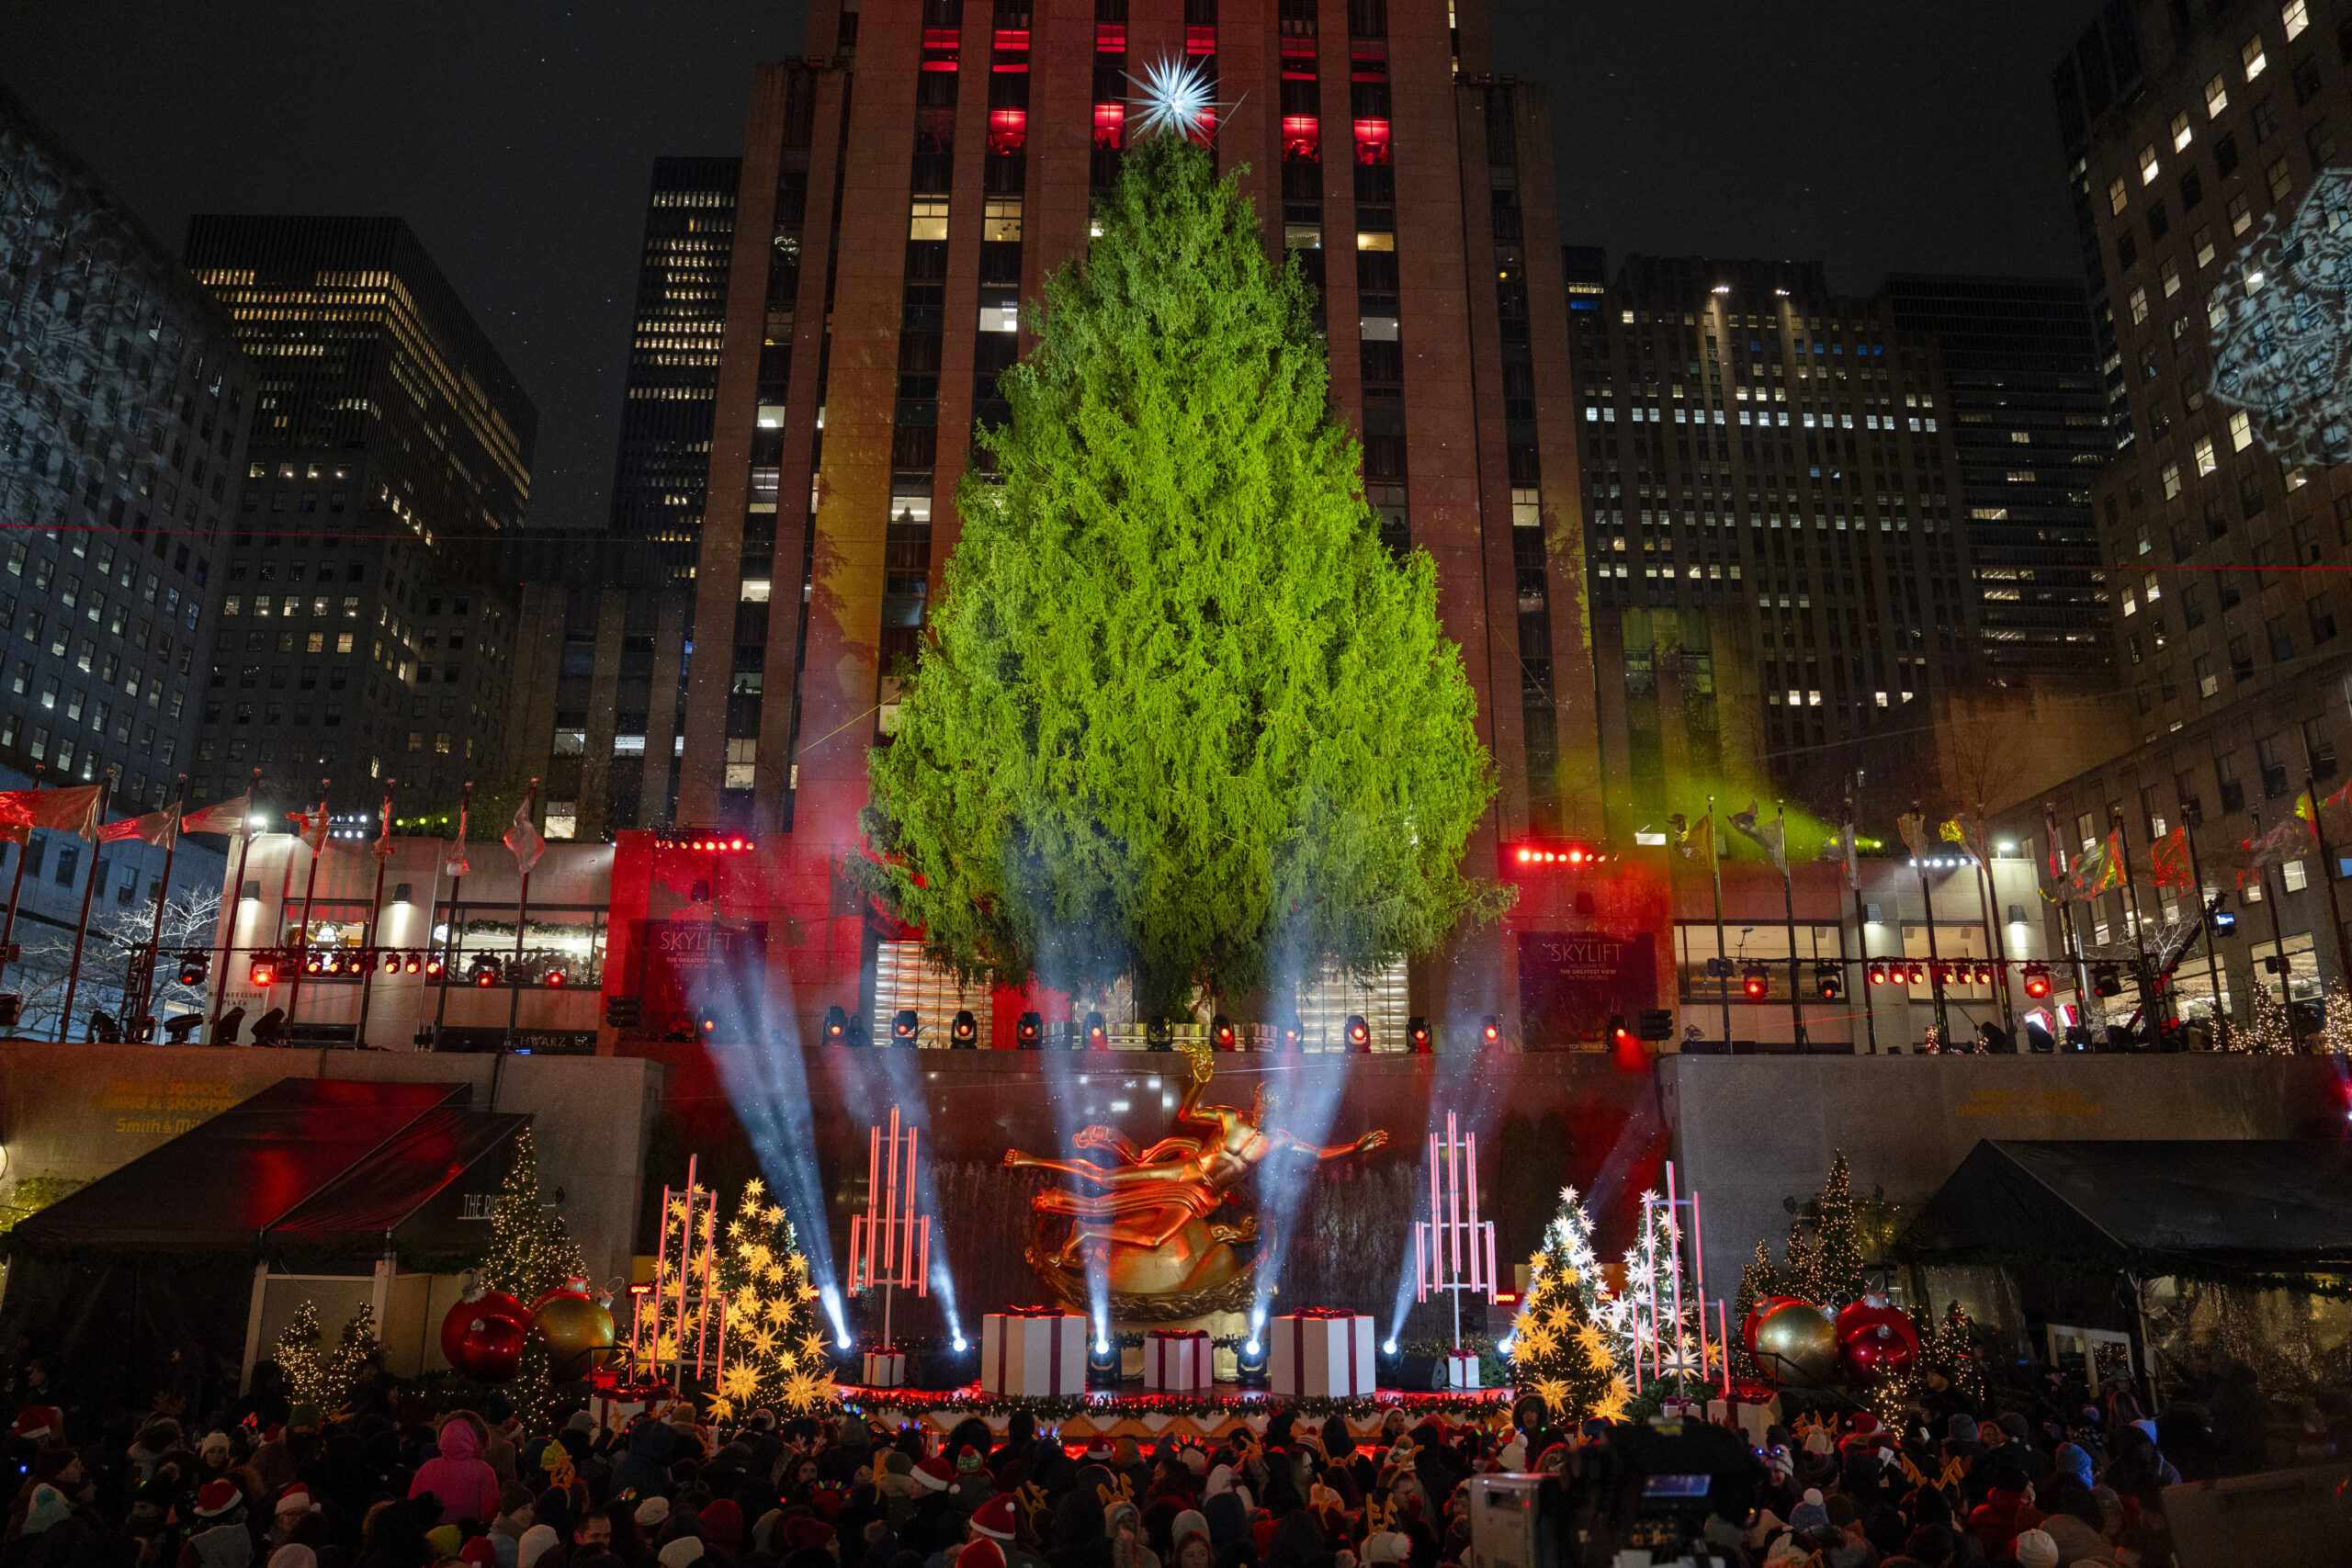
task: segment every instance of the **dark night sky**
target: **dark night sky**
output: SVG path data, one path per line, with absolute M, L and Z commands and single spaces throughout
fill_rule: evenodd
M 386 212 L 409 219 L 539 408 L 532 521 L 538 525 L 602 525 L 650 160 L 657 153 L 735 153 L 749 64 L 797 52 L 803 6 L 772 0 L 680 0 L 567 6 L 542 0 L 406 0 L 389 7 L 223 0 L 24 0 L 0 22 L 0 74 L 176 251 L 192 211 Z M 1565 238 L 1610 251 L 1824 257 L 1839 289 L 1870 290 L 1889 269 L 2075 274 L 2076 264 L 2047 85 L 2048 71 L 2089 15 L 2088 0 L 1987 0 L 1945 7 L 1846 0 L 1773 6 L 1748 0 L 1657 0 L 1605 6 L 1551 0 L 1492 0 L 1498 56 L 1553 92 Z

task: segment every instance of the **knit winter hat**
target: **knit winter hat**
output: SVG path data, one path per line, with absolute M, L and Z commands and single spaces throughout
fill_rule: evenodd
M 557 1544 L 560 1538 L 557 1531 L 547 1524 L 535 1524 L 519 1538 L 516 1549 L 516 1568 L 533 1568 L 542 1555 Z
M 656 1495 L 648 1497 L 639 1503 L 632 1517 L 638 1525 L 650 1528 L 659 1527 L 670 1517 L 670 1504 L 666 1497 Z
M 2060 1553 L 2054 1538 L 2044 1530 L 2033 1529 L 2019 1532 L 2012 1544 L 2012 1553 L 2020 1568 L 2056 1568 L 2060 1561 Z
M 43 1533 L 70 1516 L 70 1506 L 63 1495 L 55 1487 L 44 1483 L 35 1486 L 21 1534 L 28 1536 Z
M 692 1568 L 693 1564 L 703 1560 L 705 1553 L 704 1544 L 699 1538 L 690 1535 L 682 1535 L 662 1547 L 656 1558 L 662 1568 Z

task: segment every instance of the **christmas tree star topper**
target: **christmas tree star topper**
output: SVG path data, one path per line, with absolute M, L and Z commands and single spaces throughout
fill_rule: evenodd
M 1147 65 L 1143 77 L 1128 76 L 1137 90 L 1136 104 L 1141 134 L 1167 131 L 1206 137 L 1213 128 L 1216 109 L 1232 107 L 1213 97 L 1214 84 L 1202 66 L 1168 56 Z

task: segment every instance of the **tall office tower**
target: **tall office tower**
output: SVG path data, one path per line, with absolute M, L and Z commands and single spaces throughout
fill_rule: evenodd
M 2091 506 L 2091 486 L 2110 448 L 2091 317 L 2081 286 L 2063 280 L 1896 274 L 1884 286 L 1898 330 L 1933 336 L 1939 344 L 1958 453 L 1960 497 L 1969 516 L 1984 679 L 2004 683 L 2041 679 L 2079 690 L 2102 688 L 2111 681 L 2106 592 Z
M 453 808 L 462 785 L 502 754 L 516 605 L 491 545 L 522 527 L 537 414 L 499 356 L 406 224 L 396 218 L 198 216 L 191 220 L 186 261 L 226 309 L 260 379 L 243 501 L 227 547 L 220 625 L 200 691 L 203 725 L 193 771 L 198 796 L 237 794 L 257 767 L 278 797 L 300 798 L 329 776 L 338 809 L 374 808 L 386 778 L 398 778 L 401 810 Z
M 114 778 L 118 807 L 162 806 L 196 750 L 197 709 L 189 693 L 209 652 L 223 565 L 222 514 L 235 506 L 254 400 L 252 370 L 216 304 L 14 97 L 0 90 L 0 760 L 25 773 L 40 763 L 50 783 Z
M 1270 249 L 1295 254 L 1319 290 L 1330 337 L 1332 405 L 1363 434 L 1366 491 L 1389 539 L 1432 554 L 1446 628 L 1462 643 L 1500 787 L 1488 828 L 1468 851 L 1474 872 L 1492 866 L 1498 837 L 1598 826 L 1579 814 L 1595 774 L 1565 324 L 1545 301 L 1562 292 L 1546 100 L 1535 86 L 1490 76 L 1483 6 L 1432 0 L 933 0 L 871 8 L 818 0 L 808 22 L 811 61 L 760 70 L 749 116 L 700 568 L 678 806 L 680 820 L 789 830 L 785 877 L 798 923 L 826 937 L 792 949 L 796 964 L 858 972 L 858 922 L 833 919 L 832 863 L 857 845 L 867 748 L 888 735 L 898 660 L 912 653 L 958 531 L 952 502 L 978 420 L 1003 416 L 995 378 L 1016 359 L 1046 274 L 1085 251 L 1091 199 L 1114 182 L 1131 133 L 1131 80 L 1161 61 L 1189 62 L 1215 77 L 1219 164 L 1242 175 Z M 1490 964 L 1432 964 L 1431 987 L 1492 986 Z
M 1833 297 L 1819 264 L 1629 257 L 1594 309 L 1568 310 L 1584 434 L 1581 445 L 1600 706 L 1612 828 L 1623 834 L 1698 805 L 1699 795 L 1781 787 L 1817 811 L 1834 808 L 1858 769 L 1865 787 L 1902 787 L 1937 693 L 1973 677 L 1978 635 L 1966 509 L 1959 505 L 1954 424 L 1934 339 L 1897 330 L 1888 299 Z
M 614 484 L 611 530 L 619 536 L 655 542 L 654 564 L 662 576 L 682 581 L 691 578 L 702 525 L 741 161 L 733 158 L 665 157 L 655 161 L 649 200 Z
M 2230 849 L 2286 818 L 2309 778 L 2326 795 L 2340 773 L 2336 750 L 2352 734 L 2343 697 L 2352 650 L 2341 629 L 2352 616 L 2352 416 L 2339 291 L 2352 187 L 2338 142 L 2352 126 L 2352 8 L 2318 0 L 2189 6 L 2118 0 L 2056 68 L 2053 89 L 2093 291 L 2113 341 L 2115 457 L 2094 486 L 2094 507 L 2109 572 L 2115 657 L 2137 743 L 2053 793 L 2063 838 L 2104 838 L 2114 816 L 2133 845 L 2192 821 L 2208 885 L 2230 886 Z M 2298 997 L 2344 976 L 2342 845 L 2323 864 L 2307 841 L 2267 876 L 2273 905 L 2250 908 L 2237 929 L 2272 956 L 2274 912 Z M 2256 984 L 2277 992 L 2278 977 L 2253 965 L 2242 941 L 2224 939 L 2225 990 L 2242 1021 Z M 2112 893 L 2094 901 L 2084 935 L 2127 941 L 2135 924 Z M 2192 962 L 2177 977 L 2192 1007 L 2211 999 L 2211 979 Z

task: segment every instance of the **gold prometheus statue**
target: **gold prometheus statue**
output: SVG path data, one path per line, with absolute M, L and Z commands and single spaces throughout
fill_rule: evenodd
M 1261 1080 L 1248 1110 L 1200 1102 L 1210 1073 L 1205 1050 L 1192 1055 L 1194 1073 L 1174 1113 L 1175 1133 L 1143 1149 L 1111 1126 L 1089 1126 L 1073 1140 L 1079 1148 L 1113 1152 L 1119 1163 L 1106 1165 L 1084 1158 L 1048 1159 L 1008 1149 L 1005 1167 L 1046 1170 L 1074 1179 L 1080 1190 L 1047 1189 L 1031 1199 L 1037 1214 L 1069 1220 L 1069 1232 L 1057 1248 L 1033 1243 L 1028 1260 L 1067 1302 L 1084 1303 L 1090 1258 L 1102 1269 L 1112 1293 L 1114 1314 L 1132 1320 L 1166 1321 L 1235 1308 L 1246 1300 L 1258 1232 L 1256 1215 L 1215 1218 L 1237 1185 L 1268 1156 L 1283 1149 L 1324 1161 L 1376 1149 L 1387 1139 L 1377 1128 L 1349 1143 L 1313 1145 L 1270 1123 L 1273 1097 Z

